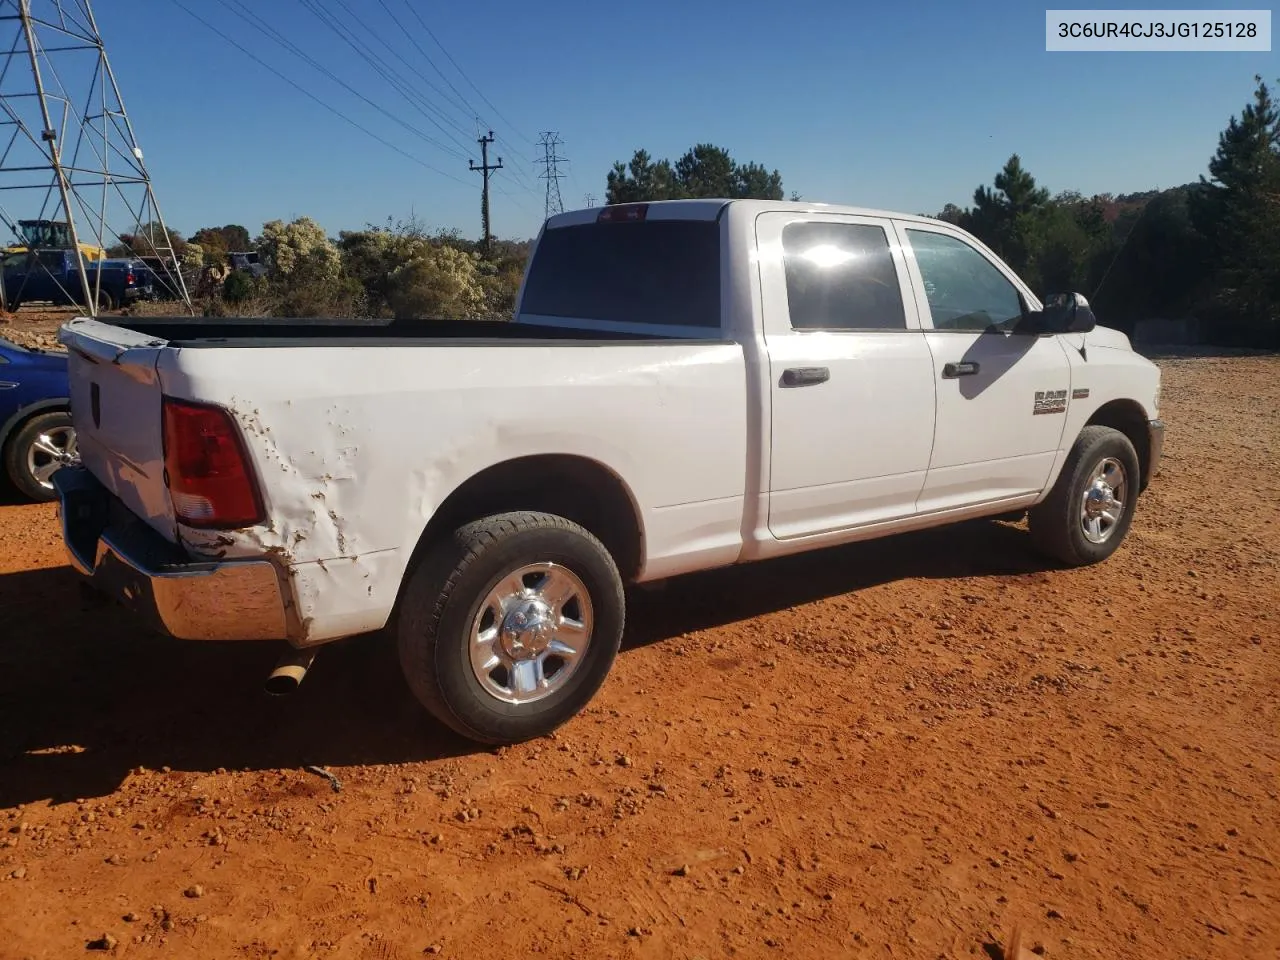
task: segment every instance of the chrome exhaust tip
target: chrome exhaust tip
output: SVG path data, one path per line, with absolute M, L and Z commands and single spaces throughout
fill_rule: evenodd
M 266 693 L 273 696 L 284 696 L 295 692 L 305 677 L 316 655 L 316 648 L 300 650 L 291 648 L 281 656 L 276 666 L 267 679 L 264 686 Z

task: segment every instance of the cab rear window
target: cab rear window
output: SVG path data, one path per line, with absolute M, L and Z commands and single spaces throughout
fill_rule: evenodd
M 712 329 L 720 328 L 720 225 L 710 220 L 647 220 L 638 222 L 591 223 L 546 230 L 536 248 L 525 285 L 520 313 L 535 316 Z

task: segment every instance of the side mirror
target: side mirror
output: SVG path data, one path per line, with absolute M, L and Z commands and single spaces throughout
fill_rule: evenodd
M 1043 310 L 1027 313 L 1024 323 L 1028 333 L 1087 333 L 1096 326 L 1096 319 L 1086 298 L 1077 292 L 1066 294 L 1050 294 L 1045 297 Z

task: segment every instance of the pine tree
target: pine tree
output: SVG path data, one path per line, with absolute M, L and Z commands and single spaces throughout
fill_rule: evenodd
M 1209 241 L 1218 289 L 1217 301 L 1228 311 L 1227 322 L 1250 340 L 1261 344 L 1280 341 L 1280 111 L 1266 84 L 1256 75 L 1254 98 L 1219 136 L 1218 148 L 1208 165 L 1211 179 L 1201 178 L 1190 209 L 1194 225 Z
M 1019 272 L 1028 266 L 1034 245 L 1035 217 L 1048 202 L 1049 196 L 1047 189 L 1037 187 L 1034 177 L 1022 167 L 1019 155 L 1014 153 L 994 179 L 994 190 L 984 185 L 978 187 L 974 194 L 974 206 L 968 215 L 968 228 Z

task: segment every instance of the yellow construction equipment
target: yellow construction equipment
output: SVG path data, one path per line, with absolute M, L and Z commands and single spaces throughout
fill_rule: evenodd
M 70 249 L 72 245 L 69 224 L 65 221 L 41 220 L 18 220 L 19 229 L 26 243 L 13 244 L 4 248 L 4 255 L 25 253 L 29 248 L 44 249 Z M 105 249 L 99 246 L 81 242 L 79 246 L 80 251 L 87 260 L 94 261 L 104 259 L 106 255 Z

